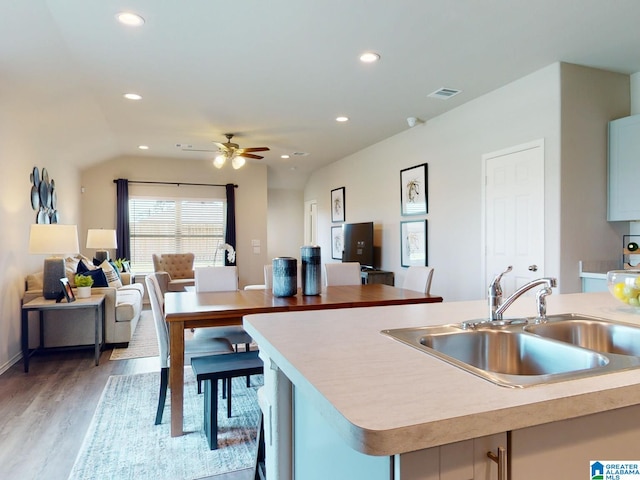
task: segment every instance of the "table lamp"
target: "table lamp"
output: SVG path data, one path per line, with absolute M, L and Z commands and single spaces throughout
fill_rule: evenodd
M 60 279 L 66 277 L 64 260 L 63 255 L 79 253 L 79 246 L 76 225 L 49 224 L 32 224 L 30 229 L 29 248 L 29 253 L 34 254 L 48 254 L 53 256 L 44 260 L 43 283 L 43 297 L 46 299 L 56 299 L 62 292 L 62 286 Z
M 112 229 L 88 229 L 86 248 L 92 249 L 96 249 L 95 258 L 101 262 L 111 259 L 107 249 L 113 249 L 117 248 L 116 231 Z

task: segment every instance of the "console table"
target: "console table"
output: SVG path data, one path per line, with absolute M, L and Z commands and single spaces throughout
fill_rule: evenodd
M 103 294 L 96 294 L 88 298 L 77 298 L 76 301 L 70 303 L 63 301 L 58 303 L 54 300 L 48 300 L 43 297 L 36 298 L 22 305 L 21 338 L 24 367 L 25 372 L 29 372 L 29 357 L 38 350 L 44 348 L 44 312 L 50 310 L 93 309 L 95 322 L 95 365 L 99 366 L 99 360 L 100 352 L 104 344 L 105 333 L 104 335 L 105 297 Z M 32 350 L 29 347 L 29 311 L 35 311 L 39 312 L 39 347 Z
M 384 284 L 394 286 L 394 272 L 390 271 L 376 270 L 362 270 L 361 273 L 362 284 Z

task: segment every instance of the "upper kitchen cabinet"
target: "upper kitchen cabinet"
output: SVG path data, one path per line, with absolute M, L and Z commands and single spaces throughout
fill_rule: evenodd
M 640 160 L 640 115 L 634 115 L 609 122 L 609 147 L 608 170 L 608 208 L 607 221 L 631 221 L 640 220 L 640 178 L 639 174 Z

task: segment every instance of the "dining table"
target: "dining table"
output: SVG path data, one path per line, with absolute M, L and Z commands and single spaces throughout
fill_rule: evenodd
M 190 291 L 165 293 L 165 319 L 169 326 L 171 365 L 169 383 L 171 390 L 171 437 L 183 435 L 184 356 L 185 340 L 185 329 L 190 329 L 215 326 L 242 325 L 243 317 L 253 314 L 361 307 L 442 302 L 443 297 L 381 284 L 364 284 L 360 285 L 325 286 L 318 295 L 303 295 L 299 288 L 296 295 L 285 297 L 274 296 L 272 289 L 211 292 L 200 292 Z

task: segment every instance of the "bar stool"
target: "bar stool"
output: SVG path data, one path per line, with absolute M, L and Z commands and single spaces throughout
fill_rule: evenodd
M 204 426 L 209 446 L 211 450 L 217 449 L 217 433 L 218 421 L 217 417 L 218 399 L 218 380 L 226 381 L 227 411 L 227 416 L 231 418 L 231 387 L 233 378 L 263 373 L 263 362 L 258 356 L 258 351 L 231 353 L 223 355 L 215 355 L 193 358 L 191 363 L 197 382 L 204 381 Z

